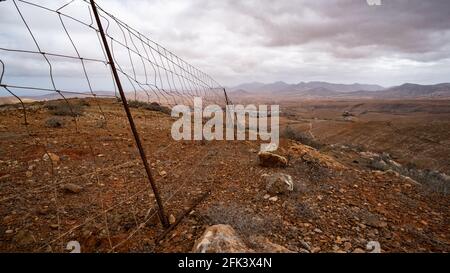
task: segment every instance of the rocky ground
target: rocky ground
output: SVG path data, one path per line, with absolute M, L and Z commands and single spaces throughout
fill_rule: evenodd
M 80 115 L 74 118 L 69 114 L 59 115 L 42 103 L 27 104 L 27 127 L 23 123 L 23 113 L 19 106 L 2 106 L 0 112 L 0 252 L 66 252 L 67 242 L 79 241 L 82 252 L 157 252 L 218 251 L 214 246 L 205 246 L 204 238 L 214 238 L 215 234 L 222 234 L 230 248 L 220 251 L 229 251 L 286 252 L 365 252 L 368 244 L 379 244 L 382 252 L 450 252 L 449 223 L 449 195 L 399 173 L 395 168 L 376 169 L 371 162 L 379 160 L 378 154 L 329 145 L 316 149 L 293 140 L 283 139 L 277 152 L 259 155 L 259 143 L 252 141 L 214 141 L 210 142 L 172 141 L 170 130 L 173 119 L 165 113 L 138 108 L 132 110 L 159 187 L 169 220 L 173 223 L 206 191 L 210 194 L 162 238 L 163 230 L 156 215 L 154 196 L 147 180 L 120 104 L 112 100 L 71 99 L 70 104 L 79 105 Z

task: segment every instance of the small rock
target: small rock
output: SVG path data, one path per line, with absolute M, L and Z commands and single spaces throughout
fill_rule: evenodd
M 381 253 L 381 246 L 379 242 L 377 241 L 369 241 L 366 246 L 367 251 L 369 251 L 371 253 Z
M 50 158 L 52 162 L 56 163 L 60 161 L 60 157 L 57 155 L 53 153 L 49 152 L 50 153 L 45 153 L 42 158 L 44 161 L 48 161 Z
M 168 219 L 170 224 L 174 224 L 176 221 L 176 219 L 173 214 L 170 214 L 169 219 Z
M 278 197 L 276 196 L 272 196 L 274 197 L 270 197 L 269 200 L 269 201 L 276 202 L 278 201 Z
M 285 167 L 289 164 L 286 158 L 282 156 L 269 152 L 264 152 L 264 151 L 258 153 L 259 163 L 259 165 L 266 167 Z
M 0 176 L 0 181 L 3 181 L 8 179 L 12 176 L 10 174 L 6 174 L 2 176 Z
M 14 218 L 13 217 L 12 215 L 8 215 L 4 217 L 3 218 L 4 223 L 7 223 L 5 224 L 12 222 Z
M 294 187 L 292 177 L 289 175 L 282 173 L 277 173 L 272 175 L 268 175 L 264 177 L 266 181 L 266 191 L 272 194 L 281 194 L 292 191 Z
M 77 185 L 72 183 L 66 183 L 68 184 L 64 184 L 60 187 L 67 192 L 72 193 L 78 193 L 82 191 L 83 187 Z
M 20 230 L 14 237 L 13 239 L 16 244 L 22 246 L 30 245 L 31 244 L 35 242 L 35 240 L 33 236 L 30 232 L 24 230 Z
M 381 159 L 377 161 L 376 159 L 373 164 L 374 165 L 375 165 L 377 169 L 383 170 L 387 170 L 389 167 L 388 165 L 384 160 Z
M 309 252 L 313 251 L 312 250 L 308 243 L 302 240 L 300 240 L 299 243 Z
M 324 232 L 318 228 L 316 228 L 313 230 L 315 233 L 319 233 L 320 234 Z
M 48 206 L 44 206 L 44 207 L 38 209 L 38 213 L 42 215 L 44 215 L 48 214 L 49 210 L 49 207 Z
M 355 250 L 351 253 L 365 253 L 365 251 L 364 250 L 360 248 L 358 248 L 354 249 Z
M 401 176 L 405 181 L 406 182 L 411 184 L 404 184 L 406 185 L 404 186 L 408 185 L 410 187 L 413 185 L 417 186 L 421 186 L 421 184 L 415 180 L 410 177 L 406 176 L 402 176 L 404 175 Z
M 167 174 L 167 172 L 163 170 L 159 172 L 159 173 L 161 177 L 165 177 Z
M 377 228 L 383 228 L 387 226 L 387 223 L 383 221 L 382 222 L 378 216 L 373 214 L 369 214 L 364 217 L 364 221 L 366 225 L 371 226 Z
M 5 234 L 12 234 L 14 231 L 10 229 L 8 230 L 7 231 L 6 229 Z
M 59 227 L 59 225 L 57 224 L 52 224 L 49 226 L 53 229 L 58 229 Z
M 33 176 L 33 172 L 29 171 L 26 171 L 25 175 L 27 175 L 25 176 L 29 178 Z
M 311 253 L 317 253 L 321 251 L 321 248 L 319 247 L 314 247 L 311 249 Z
M 344 246 L 344 250 L 347 252 L 352 248 L 352 244 L 349 242 L 345 242 L 343 246 Z
M 399 177 L 399 173 L 391 169 L 387 169 L 389 170 L 385 171 L 385 174 L 392 176 Z
M 265 199 L 269 199 L 270 197 L 270 195 L 268 194 L 266 194 L 262 197 Z

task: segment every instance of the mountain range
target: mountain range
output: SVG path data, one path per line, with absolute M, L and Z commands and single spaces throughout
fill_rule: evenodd
M 344 98 L 389 99 L 408 99 L 431 98 L 450 98 L 450 83 L 443 83 L 431 85 L 423 85 L 407 83 L 397 86 L 386 88 L 382 86 L 373 84 L 361 84 L 357 83 L 349 84 L 340 84 L 318 81 L 306 82 L 302 82 L 295 84 L 290 84 L 280 81 L 267 84 L 256 82 L 241 84 L 235 87 L 229 88 L 231 97 L 240 98 L 248 98 L 256 95 L 266 97 L 301 98 L 325 98 L 329 99 Z
M 237 101 L 241 100 L 252 101 L 256 98 L 273 99 L 323 99 L 421 99 L 450 99 L 450 83 L 442 83 L 431 85 L 423 85 L 408 83 L 396 86 L 386 88 L 382 86 L 373 84 L 361 84 L 357 83 L 349 84 L 339 84 L 320 81 L 302 82 L 295 84 L 290 84 L 280 81 L 266 84 L 257 82 L 245 83 L 231 88 L 227 88 L 229 97 Z M 60 95 L 55 93 L 36 96 L 20 96 L 26 102 L 58 99 L 62 99 Z M 17 102 L 15 98 L 11 96 L 0 97 L 0 105 Z M 67 93 L 63 95 L 67 98 L 78 97 L 89 97 L 90 94 L 83 95 Z M 99 96 L 113 96 L 115 93 L 103 91 L 94 92 Z M 146 96 L 142 92 L 138 92 L 138 97 L 145 100 Z M 135 94 L 126 92 L 132 100 Z

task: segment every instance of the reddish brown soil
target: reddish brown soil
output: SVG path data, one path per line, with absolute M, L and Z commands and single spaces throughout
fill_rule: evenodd
M 51 114 L 39 103 L 30 104 L 27 112 L 29 124 L 25 126 L 20 108 L 3 106 L 0 115 L 0 252 L 66 252 L 65 247 L 70 240 L 80 241 L 82 252 L 190 252 L 194 243 L 208 225 L 227 220 L 244 238 L 249 234 L 259 234 L 294 251 L 310 250 L 323 252 L 338 251 L 352 251 L 357 248 L 364 249 L 369 240 L 379 241 L 384 252 L 450 252 L 449 221 L 449 197 L 413 184 L 391 172 L 375 172 L 361 165 L 351 163 L 358 154 L 330 149 L 321 150 L 345 166 L 340 168 L 305 161 L 293 153 L 289 155 L 289 167 L 285 169 L 262 168 L 257 163 L 257 152 L 260 143 L 247 141 L 179 142 L 173 141 L 170 134 L 172 117 L 159 112 L 133 109 L 133 114 L 146 149 L 168 215 L 181 216 L 196 198 L 209 191 L 210 195 L 202 202 L 169 233 L 159 245 L 154 241 L 163 231 L 156 215 L 155 200 L 141 163 L 120 104 L 108 99 L 99 101 L 107 121 L 106 127 L 98 126 L 101 114 L 96 101 L 86 98 L 90 105 L 74 123 L 71 117 L 62 117 L 65 122 L 63 128 L 46 128 L 44 122 Z M 280 171 L 291 174 L 295 181 L 295 192 L 280 196 L 276 202 L 265 199 L 265 185 L 261 175 Z M 59 187 L 66 183 L 73 183 L 84 187 L 80 193 L 68 193 Z M 286 155 L 294 142 L 282 139 L 280 154 Z M 45 153 L 54 153 L 61 159 L 57 162 L 43 161 Z

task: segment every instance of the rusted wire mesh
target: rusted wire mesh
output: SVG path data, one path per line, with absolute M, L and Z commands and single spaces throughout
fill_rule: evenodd
M 70 240 L 80 241 L 82 251 L 114 252 L 119 251 L 153 251 L 153 242 L 148 238 L 154 238 L 160 232 L 154 195 L 145 177 L 145 173 L 132 139 L 112 75 L 89 2 L 80 0 L 63 3 L 53 2 L 51 7 L 28 1 L 13 0 L 0 3 L 1 10 L 10 17 L 4 27 L 12 27 L 20 40 L 3 39 L 0 43 L 0 94 L 3 103 L 0 107 L 0 217 L 0 251 L 38 251 L 63 252 Z M 198 174 L 203 158 L 210 156 L 205 148 L 191 147 L 170 140 L 170 108 L 178 104 L 193 105 L 193 97 L 202 97 L 204 102 L 225 105 L 226 101 L 222 87 L 211 77 L 101 8 L 97 7 L 117 70 L 133 111 L 133 116 L 140 131 L 153 169 L 161 183 L 162 200 L 175 215 L 185 208 L 193 197 L 182 193 L 189 191 L 200 194 L 208 185 L 208 181 L 195 182 L 193 177 Z M 186 155 L 169 158 L 168 154 L 176 154 L 184 149 Z

